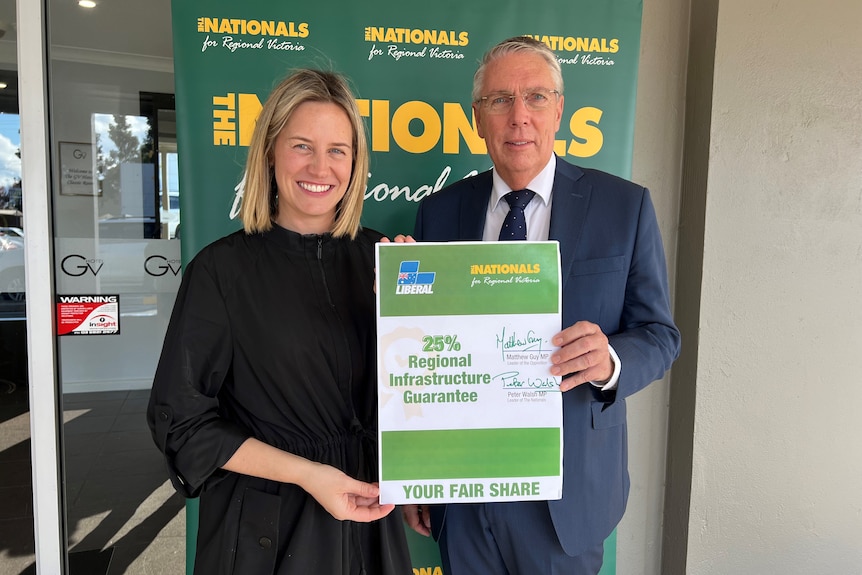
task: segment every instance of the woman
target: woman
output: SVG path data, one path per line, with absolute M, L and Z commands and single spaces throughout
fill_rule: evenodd
M 405 574 L 412 573 L 402 524 L 392 505 L 379 505 L 377 484 L 377 433 L 373 248 L 381 235 L 359 227 L 369 157 L 364 128 L 352 94 L 341 76 L 325 72 L 301 69 L 282 82 L 269 96 L 259 116 L 248 153 L 245 190 L 240 215 L 245 228 L 204 248 L 185 270 L 154 381 L 147 417 L 157 445 L 165 454 L 174 486 L 186 497 L 201 496 L 195 574 Z

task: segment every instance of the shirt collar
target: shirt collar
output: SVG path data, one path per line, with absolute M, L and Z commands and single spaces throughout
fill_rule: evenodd
M 546 207 L 550 200 L 553 186 L 556 164 L 556 155 L 552 154 L 547 164 L 526 187 L 541 197 Z M 492 171 L 492 178 L 493 182 L 492 186 L 491 205 L 492 211 L 497 209 L 499 203 L 506 194 L 513 191 L 502 179 L 495 168 Z

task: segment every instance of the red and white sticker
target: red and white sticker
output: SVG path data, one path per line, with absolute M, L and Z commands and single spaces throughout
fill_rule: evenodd
M 107 335 L 120 333 L 119 318 L 119 295 L 57 295 L 57 329 L 58 335 Z

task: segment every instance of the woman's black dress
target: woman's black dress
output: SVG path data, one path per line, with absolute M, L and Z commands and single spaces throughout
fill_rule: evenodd
M 260 234 L 233 233 L 202 250 L 185 270 L 154 381 L 148 416 L 156 443 L 165 454 L 173 485 L 187 497 L 201 496 L 195 571 L 196 575 L 331 574 L 406 575 L 412 572 L 400 514 L 396 511 L 379 521 L 367 524 L 336 520 L 300 487 L 228 472 L 220 469 L 248 436 L 284 450 L 337 468 L 363 481 L 377 481 L 377 425 L 374 292 L 373 288 L 374 244 L 381 235 L 363 229 L 355 240 L 332 238 L 329 234 L 303 236 L 275 225 L 271 231 Z

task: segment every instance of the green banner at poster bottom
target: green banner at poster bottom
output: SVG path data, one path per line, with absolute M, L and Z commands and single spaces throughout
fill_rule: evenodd
M 404 480 L 453 479 L 491 477 L 497 478 L 558 476 L 560 472 L 559 458 L 561 437 L 559 428 L 505 428 L 501 429 L 473 429 L 406 431 L 390 431 L 381 433 L 382 480 Z M 445 450 L 445 457 L 435 457 L 441 447 Z

